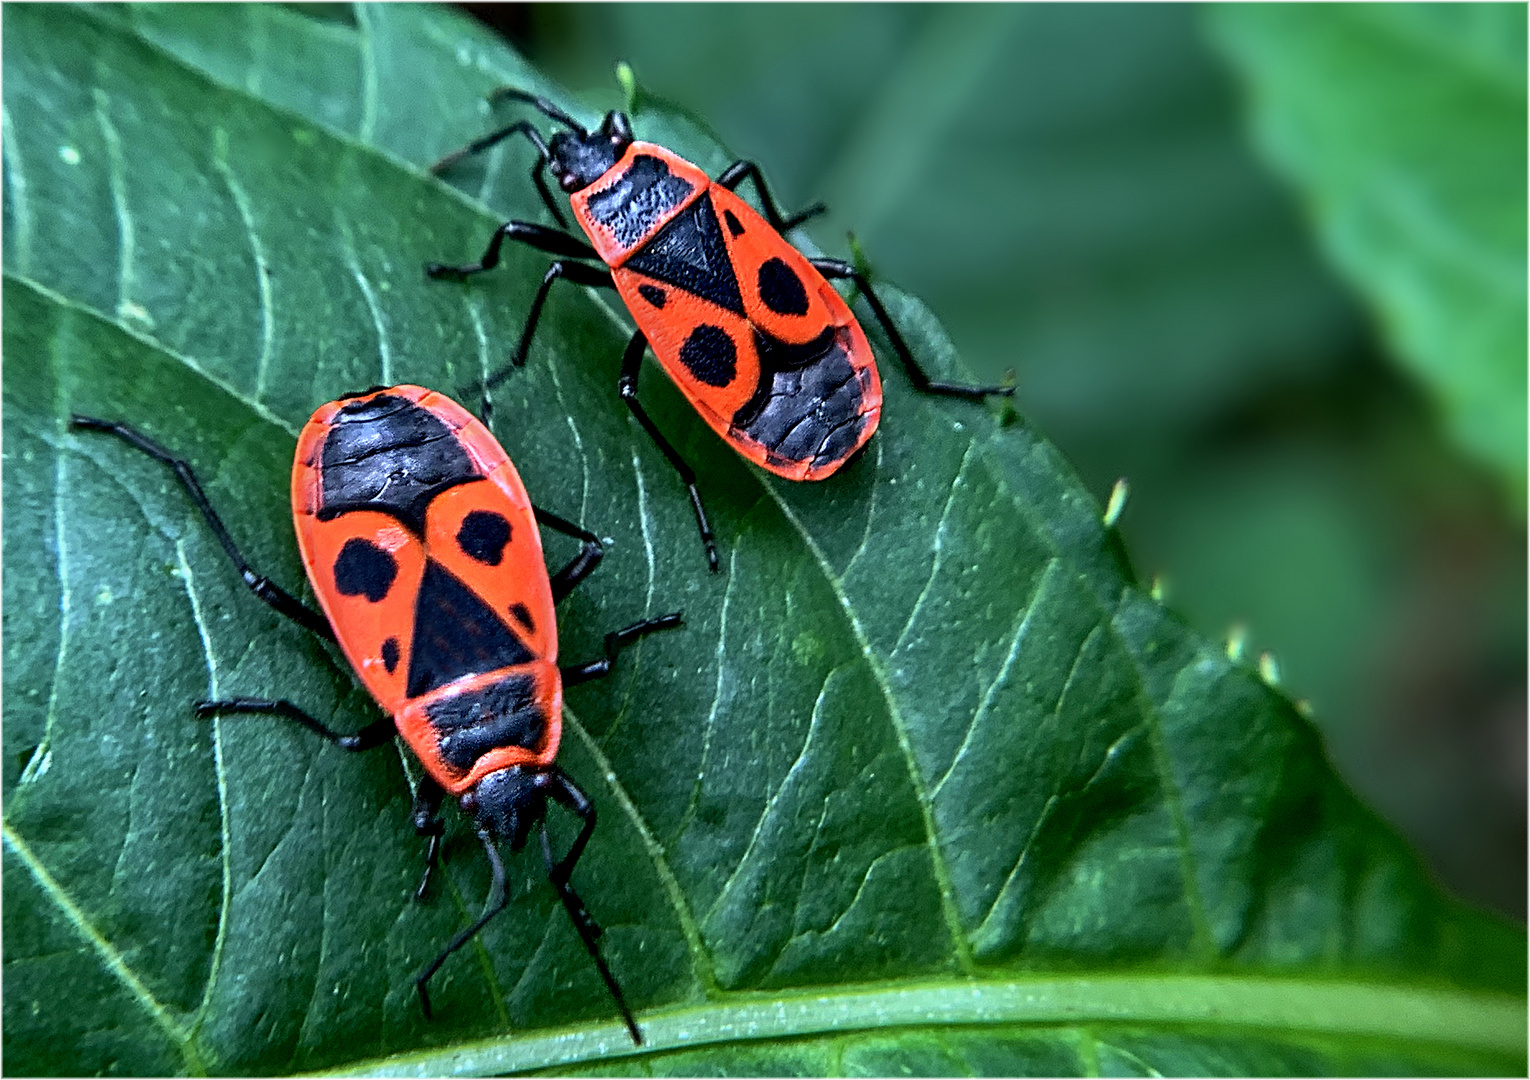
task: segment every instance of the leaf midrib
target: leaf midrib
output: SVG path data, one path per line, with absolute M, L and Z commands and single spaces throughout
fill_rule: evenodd
M 1523 1004 L 1510 995 L 1355 981 L 1246 976 L 1069 974 L 999 979 L 945 979 L 864 987 L 762 992 L 729 992 L 715 1002 L 638 1014 L 646 1044 L 634 1049 L 619 1023 L 580 1025 L 420 1052 L 359 1060 L 316 1075 L 415 1076 L 500 1073 L 569 1066 L 621 1057 L 630 1061 L 663 1052 L 807 1036 L 1003 1025 L 1149 1024 L 1246 1029 L 1283 1034 L 1365 1037 L 1507 1054 L 1524 1053 Z
M 724 991 L 708 1003 L 639 1013 L 646 1045 L 632 1049 L 621 1023 L 579 1025 L 413 1053 L 360 1060 L 317 1075 L 433 1075 L 519 1071 L 708 1046 L 818 1035 L 845 1035 L 859 1032 L 1008 1025 L 1148 1024 L 1252 1029 L 1290 1035 L 1360 1036 L 1505 1054 L 1525 1053 L 1524 1004 L 1513 995 L 1416 985 L 1270 976 L 1088 973 L 998 978 L 921 980 L 877 985 L 778 991 Z M 104 940 L 75 918 L 71 919 L 184 1055 L 192 1072 L 202 1072 L 194 1038 L 170 1017 Z M 50 880 L 7 825 L 6 841 L 45 888 Z M 67 916 L 73 913 L 64 895 L 49 891 Z

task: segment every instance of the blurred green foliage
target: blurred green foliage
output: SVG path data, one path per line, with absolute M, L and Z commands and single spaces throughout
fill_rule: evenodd
M 1251 85 L 1261 143 L 1308 198 L 1328 252 L 1376 308 L 1395 356 L 1409 365 L 1440 400 L 1449 430 L 1462 446 L 1503 472 L 1522 512 L 1526 474 L 1526 10 L 1524 4 L 1376 5 L 1327 8 L 1298 5 L 1242 5 L 1218 9 L 1213 26 Z
M 1332 116 L 1369 124 L 1373 139 L 1349 138 L 1332 118 L 1323 146 L 1385 152 L 1406 136 L 1498 171 L 1476 175 L 1486 206 L 1518 231 L 1492 219 L 1496 279 L 1520 304 L 1517 324 L 1489 310 L 1440 302 L 1468 341 L 1499 341 L 1517 325 L 1520 344 L 1472 366 L 1411 345 L 1390 292 L 1363 265 L 1335 264 L 1363 288 L 1350 288 L 1330 263 L 1306 210 L 1319 196 L 1286 187 L 1253 146 L 1244 90 L 1209 32 L 1217 10 L 1174 5 L 741 5 L 545 5 L 475 8 L 556 79 L 603 106 L 619 105 L 611 65 L 628 59 L 642 86 L 703 118 L 734 151 L 760 161 L 785 206 L 830 202 L 811 234 L 829 253 L 846 254 L 852 229 L 876 271 L 930 301 L 971 365 L 986 376 L 1016 370 L 1021 408 L 1067 452 L 1102 502 L 1116 476 L 1129 476 L 1133 493 L 1121 526 L 1143 575 L 1163 574 L 1169 602 L 1211 635 L 1246 625 L 1251 652 L 1272 651 L 1294 695 L 1308 699 L 1350 781 L 1412 836 L 1455 889 L 1523 917 L 1525 876 L 1525 528 L 1509 488 L 1456 449 L 1462 399 L 1499 411 L 1485 442 L 1487 459 L 1523 477 L 1524 17 L 1368 7 L 1363 17 L 1334 6 L 1230 14 L 1222 28 L 1280 22 L 1279 38 L 1251 29 L 1238 39 L 1280 78 L 1290 125 Z M 1407 115 L 1381 125 L 1386 109 L 1473 102 L 1475 67 L 1488 72 L 1493 117 L 1416 132 Z M 1374 62 L 1339 80 L 1332 39 L 1369 33 Z M 1287 172 L 1332 187 L 1335 170 L 1315 154 Z M 1400 31 L 1438 47 L 1411 60 Z M 1520 380 L 1497 386 L 1478 377 L 1491 366 Z M 1499 119 L 1517 85 L 1518 128 Z

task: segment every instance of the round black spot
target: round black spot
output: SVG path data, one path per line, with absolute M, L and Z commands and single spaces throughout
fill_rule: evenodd
M 742 235 L 744 228 L 732 211 L 724 210 L 724 219 L 731 234 L 735 237 Z
M 472 558 L 487 565 L 496 566 L 501 562 L 504 549 L 511 536 L 511 526 L 503 515 L 492 511 L 474 510 L 465 516 L 457 534 L 457 542 L 462 551 Z
M 771 258 L 760 267 L 758 274 L 758 285 L 761 298 L 768 308 L 774 312 L 786 315 L 805 315 L 808 310 L 808 298 L 802 282 L 790 267 L 780 258 Z
M 694 328 L 680 349 L 680 359 L 693 376 L 703 383 L 715 387 L 727 386 L 736 375 L 737 350 L 730 336 L 721 328 L 706 323 Z
M 510 609 L 511 613 L 524 628 L 531 632 L 535 632 L 535 622 L 531 613 L 525 604 L 517 602 Z
M 641 296 L 656 308 L 663 308 L 668 297 L 663 289 L 645 283 L 638 286 L 638 290 Z
M 342 595 L 351 596 L 363 595 L 371 602 L 378 602 L 386 596 L 397 574 L 397 562 L 391 554 L 370 541 L 358 537 L 347 540 L 334 564 L 333 570 L 337 589 Z
M 398 641 L 396 637 L 389 637 L 384 642 L 381 649 L 381 655 L 387 672 L 391 674 L 395 671 L 400 657 L 400 650 Z

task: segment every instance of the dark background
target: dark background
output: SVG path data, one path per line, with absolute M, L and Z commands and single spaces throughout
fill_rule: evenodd
M 1214 639 L 1242 627 L 1250 654 L 1269 651 L 1293 696 L 1307 701 L 1338 766 L 1365 798 L 1409 836 L 1453 891 L 1523 919 L 1526 905 L 1526 539 L 1523 519 L 1496 478 L 1461 454 L 1442 433 L 1435 403 L 1388 356 L 1362 298 L 1327 265 L 1298 198 L 1261 160 L 1249 136 L 1243 89 L 1207 33 L 1208 8 L 1162 5 L 551 5 L 464 5 L 575 94 L 602 108 L 621 104 L 612 69 L 626 59 L 643 89 L 696 115 L 739 155 L 759 161 L 784 208 L 830 203 L 808 232 L 827 253 L 846 256 L 852 230 L 877 273 L 921 295 L 944 321 L 969 365 L 982 376 L 1017 373 L 1019 408 L 1065 450 L 1103 503 L 1117 477 L 1129 477 L 1132 493 L 1121 527 L 1141 577 L 1162 576 L 1169 605 Z

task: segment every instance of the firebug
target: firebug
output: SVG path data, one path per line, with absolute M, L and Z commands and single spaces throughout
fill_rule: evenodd
M 776 207 L 754 162 L 738 160 L 713 180 L 698 167 L 663 147 L 634 139 L 627 115 L 610 111 L 597 131 L 589 131 L 548 99 L 505 87 L 490 97 L 527 102 L 567 129 L 545 138 L 529 120 L 512 123 L 432 165 L 436 173 L 517 133 L 528 138 L 539 156 L 530 171 L 544 202 L 560 225 L 567 225 L 543 178 L 545 169 L 557 180 L 589 242 L 539 224 L 511 220 L 496 231 L 479 263 L 457 266 L 430 264 L 429 277 L 462 280 L 496 266 L 506 237 L 558 256 L 545 273 L 510 365 L 486 380 L 491 386 L 524 362 L 549 288 L 556 279 L 617 290 L 637 325 L 623 358 L 617 392 L 687 485 L 711 569 L 719 568 L 715 542 L 691 469 L 653 423 L 636 397 L 641 359 L 650 345 L 662 367 L 709 426 L 746 458 L 788 480 L 821 480 L 833 474 L 866 444 L 878 426 L 882 403 L 881 381 L 866 335 L 829 279 L 851 279 L 865 298 L 918 390 L 974 399 L 1013 393 L 1013 386 L 969 386 L 933 380 L 921 369 L 866 277 L 846 261 L 803 256 L 782 234 L 823 209 L 821 204 L 787 219 Z M 764 218 L 733 191 L 746 177 L 753 180 L 764 209 Z
M 170 467 L 253 593 L 277 611 L 338 646 L 386 716 L 352 734 L 337 732 L 289 701 L 243 698 L 196 703 L 196 715 L 271 713 L 295 721 L 346 751 L 366 751 L 401 736 L 424 767 L 410 816 L 417 832 L 428 839 L 425 870 L 414 897 L 423 900 L 445 833 L 440 807 L 448 794 L 473 818 L 493 876 L 484 910 L 415 979 L 422 1009 L 431 1015 L 427 983 L 440 966 L 509 903 L 501 842 L 518 853 L 538 827 L 548 876 L 637 1044 L 642 1035 L 597 944 L 602 932 L 571 885 L 571 875 L 593 832 L 597 815 L 591 801 L 555 763 L 561 736 L 563 687 L 608 675 L 621 649 L 650 632 L 681 626 L 680 613 L 638 622 L 606 636 L 604 657 L 560 669 L 554 606 L 597 567 L 604 554 L 596 535 L 532 504 L 509 457 L 483 424 L 449 397 L 405 384 L 347 396 L 318 408 L 300 434 L 292 473 L 291 500 L 300 555 L 322 611 L 315 611 L 248 566 L 187 463 L 125 424 L 75 415 L 73 427 L 111 433 Z M 583 542 L 580 553 L 550 577 L 544 563 L 538 523 Z M 555 856 L 546 823 L 549 799 L 581 820 L 578 835 L 561 859 Z

